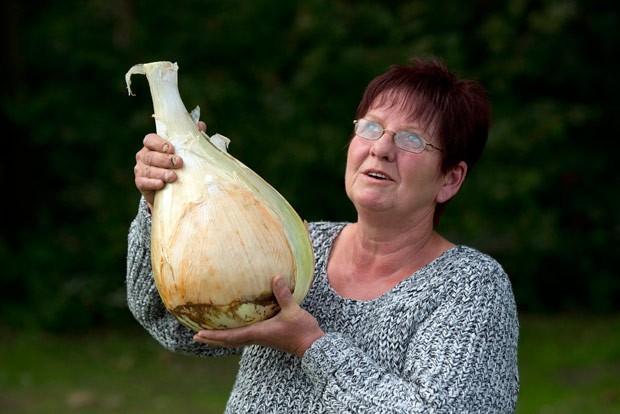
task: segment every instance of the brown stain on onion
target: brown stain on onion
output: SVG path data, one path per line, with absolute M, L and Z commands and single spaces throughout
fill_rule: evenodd
M 196 330 L 195 323 L 202 329 L 226 329 L 230 328 L 230 320 L 235 321 L 235 325 L 240 327 L 254 323 L 260 320 L 264 320 L 272 317 L 279 312 L 280 308 L 273 294 L 269 293 L 260 296 L 253 300 L 243 301 L 238 301 L 225 305 L 216 305 L 205 303 L 187 303 L 169 310 L 175 317 L 181 321 L 191 321 L 193 325 L 185 324 L 190 328 Z M 247 315 L 243 317 L 240 307 L 252 306 L 255 310 L 251 316 Z M 219 324 L 218 325 L 217 320 L 225 320 L 228 322 Z

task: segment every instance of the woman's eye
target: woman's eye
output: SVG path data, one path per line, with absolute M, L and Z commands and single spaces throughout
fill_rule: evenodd
M 406 133 L 406 136 L 405 141 L 410 147 L 415 148 L 420 148 L 424 146 L 424 142 L 420 136 L 416 134 L 412 133 Z
M 375 134 L 382 131 L 382 127 L 376 123 L 372 122 L 369 122 L 367 125 L 366 129 L 370 132 L 374 134 Z

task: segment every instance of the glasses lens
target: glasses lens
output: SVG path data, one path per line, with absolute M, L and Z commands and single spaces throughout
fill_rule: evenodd
M 423 151 L 426 144 L 422 137 L 414 133 L 403 131 L 399 131 L 395 136 L 395 141 L 398 146 L 403 149 L 410 152 L 419 153 Z
M 365 119 L 361 119 L 356 122 L 355 127 L 355 133 L 360 136 L 366 139 L 375 140 L 381 137 L 383 130 L 382 126 L 375 122 L 366 120 Z

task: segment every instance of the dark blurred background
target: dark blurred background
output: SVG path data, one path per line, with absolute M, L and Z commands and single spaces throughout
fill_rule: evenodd
M 133 64 L 161 60 L 179 62 L 179 90 L 188 110 L 199 104 L 210 132 L 219 132 L 233 139 L 229 151 L 276 187 L 306 220 L 354 220 L 353 210 L 343 191 L 345 151 L 356 106 L 368 81 L 394 63 L 405 63 L 410 55 L 438 56 L 464 77 L 476 79 L 487 87 L 493 103 L 494 122 L 486 153 L 447 211 L 440 230 L 454 241 L 472 245 L 495 256 L 509 272 L 521 313 L 577 312 L 607 314 L 620 311 L 620 222 L 619 171 L 616 160 L 620 148 L 618 67 L 619 3 L 587 0 L 445 1 L 241 0 L 156 2 L 143 0 L 23 1 L 9 0 L 2 2 L 2 135 L 4 160 L 0 163 L 2 184 L 0 251 L 0 314 L 3 323 L 24 328 L 70 331 L 127 323 L 131 319 L 126 307 L 124 282 L 127 229 L 136 212 L 139 195 L 133 184 L 134 157 L 145 134 L 154 130 L 151 99 L 145 77 L 133 78 L 134 97 L 128 97 L 123 76 Z

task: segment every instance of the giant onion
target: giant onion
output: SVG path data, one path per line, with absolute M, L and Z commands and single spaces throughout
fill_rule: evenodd
M 280 310 L 270 287 L 274 275 L 282 275 L 291 289 L 295 300 L 300 304 L 309 289 L 314 269 L 314 255 L 306 224 L 280 193 L 253 171 L 227 152 L 228 139 L 218 134 L 211 137 L 198 129 L 196 117 L 189 114 L 181 99 L 177 83 L 178 64 L 169 62 L 153 62 L 133 66 L 126 74 L 127 88 L 131 96 L 131 74 L 146 74 L 152 98 L 157 133 L 171 142 L 185 163 L 177 172 L 178 179 L 156 193 L 152 213 L 151 258 L 156 287 L 166 308 L 183 324 L 191 329 L 223 329 L 247 325 L 273 316 Z

